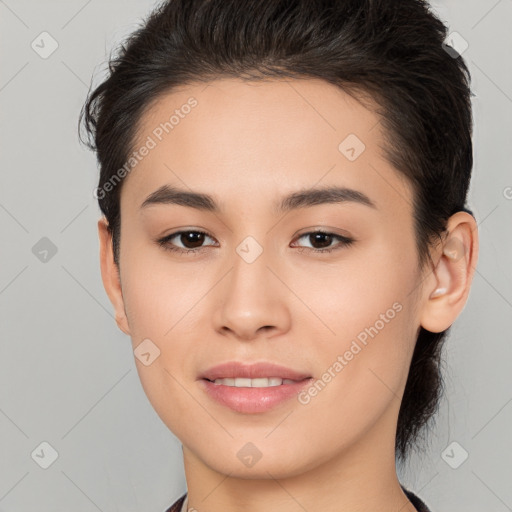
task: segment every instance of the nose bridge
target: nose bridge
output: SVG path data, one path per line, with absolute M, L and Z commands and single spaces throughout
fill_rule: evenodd
M 270 272 L 268 268 L 272 259 L 269 248 L 265 247 L 252 236 L 246 236 L 235 249 L 235 253 L 231 259 L 233 267 L 230 286 L 234 294 L 245 294 L 250 293 L 262 297 L 266 296 L 270 286 L 269 279 Z
M 234 253 L 230 259 L 231 269 L 220 292 L 222 296 L 219 301 L 215 317 L 218 329 L 229 330 L 235 333 L 241 338 L 252 339 L 263 326 L 267 332 L 270 327 L 280 330 L 288 328 L 289 320 L 289 313 L 285 303 L 283 293 L 278 288 L 284 286 L 275 277 L 270 269 L 274 266 L 271 248 L 266 247 L 253 236 L 246 236 L 235 248 Z

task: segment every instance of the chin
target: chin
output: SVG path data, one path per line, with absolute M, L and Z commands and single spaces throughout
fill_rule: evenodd
M 277 448 L 271 453 L 263 449 L 258 452 L 257 449 L 248 442 L 239 449 L 233 451 L 229 450 L 225 450 L 225 455 L 219 457 L 219 451 L 203 454 L 198 454 L 205 464 L 218 473 L 228 475 L 232 478 L 249 479 L 258 479 L 265 480 L 271 478 L 283 479 L 293 477 L 301 474 L 315 467 L 318 463 L 318 458 L 314 458 L 314 460 L 309 463 L 301 458 L 300 461 L 297 457 L 283 458 L 283 453 Z

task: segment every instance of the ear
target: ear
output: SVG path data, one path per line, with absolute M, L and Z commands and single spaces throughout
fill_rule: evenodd
M 421 311 L 420 323 L 423 328 L 432 332 L 441 332 L 450 327 L 462 310 L 468 297 L 478 258 L 478 234 L 476 221 L 473 216 L 466 212 L 460 211 L 449 218 L 447 225 L 448 232 L 442 244 L 437 245 L 433 255 L 434 268 L 427 277 L 423 289 L 423 305 Z
M 130 331 L 124 305 L 120 279 L 119 269 L 117 265 L 114 261 L 113 253 L 112 236 L 108 229 L 108 222 L 104 216 L 98 222 L 98 230 L 100 249 L 100 260 L 102 280 L 106 292 L 115 310 L 115 319 L 118 326 L 125 334 L 129 335 Z

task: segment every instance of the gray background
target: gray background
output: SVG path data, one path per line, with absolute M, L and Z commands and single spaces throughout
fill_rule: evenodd
M 103 76 L 109 50 L 134 29 L 156 3 L 150 0 L 70 1 L 0 0 L 0 141 L 1 147 L 0 198 L 1 254 L 0 269 L 0 511 L 161 511 L 186 490 L 180 444 L 152 409 L 139 383 L 129 338 L 118 330 L 100 278 L 96 224 L 100 211 L 92 194 L 98 174 L 94 155 L 78 144 L 76 123 L 92 77 L 96 85 Z M 445 348 L 446 395 L 427 453 L 414 457 L 400 473 L 401 481 L 419 494 L 435 512 L 512 511 L 511 463 L 512 443 L 511 435 L 512 407 L 510 321 L 512 310 L 511 238 L 512 202 L 511 146 L 512 90 L 511 42 L 512 0 L 452 0 L 431 4 L 453 31 L 460 33 L 470 46 L 462 53 L 472 72 L 475 127 L 474 144 L 475 166 L 469 201 L 479 224 L 480 257 L 468 303 L 455 324 Z M 56 51 L 44 60 L 30 45 L 45 30 L 59 43 Z M 51 451 L 40 444 L 46 440 L 59 454 L 46 470 L 39 465 L 51 462 Z M 58 250 L 53 256 L 49 242 L 41 239 L 46 236 Z

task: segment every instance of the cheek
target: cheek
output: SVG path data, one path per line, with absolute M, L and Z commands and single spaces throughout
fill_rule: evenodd
M 147 366 L 135 357 L 136 366 L 141 384 L 148 399 L 159 416 L 174 431 L 180 424 L 180 416 L 189 406 L 190 397 L 183 387 L 185 380 L 191 380 L 191 375 L 184 375 L 184 368 L 194 368 L 194 359 L 198 355 L 190 346 L 191 333 L 196 332 L 198 326 L 191 326 L 199 310 L 198 303 L 207 290 L 204 277 L 189 265 L 190 272 L 184 271 L 185 264 L 171 264 L 162 257 L 155 257 L 154 251 L 149 250 L 130 251 L 128 245 L 125 259 L 121 262 L 123 275 L 122 279 L 125 308 L 129 322 L 133 349 L 137 352 L 137 347 L 145 340 L 150 340 L 158 356 Z
M 124 266 L 124 271 L 122 279 L 125 308 L 130 324 L 132 336 L 141 337 L 153 337 L 163 339 L 171 336 L 175 325 L 180 328 L 194 317 L 194 309 L 203 295 L 211 288 L 203 272 L 198 272 L 197 266 L 187 263 L 181 263 L 173 261 L 155 253 L 154 249 L 142 249 L 137 253 L 129 251 L 127 246 L 127 256 L 123 262 Z
M 337 339 L 344 340 L 353 338 L 369 329 L 376 324 L 379 332 L 390 331 L 407 315 L 397 312 L 411 302 L 413 295 L 408 295 L 416 279 L 414 261 L 397 261 L 399 249 L 382 242 L 371 249 L 365 249 L 352 253 L 332 264 L 313 262 L 306 268 L 295 269 L 285 278 L 293 284 L 293 291 L 303 302 L 312 314 L 307 315 L 311 325 L 315 325 L 323 333 L 326 340 L 332 339 L 335 344 Z
M 300 397 L 310 417 L 322 417 L 325 425 L 325 440 L 333 446 L 342 446 L 367 432 L 388 411 L 398 408 L 407 377 L 409 363 L 415 341 L 412 317 L 414 312 L 409 301 L 405 300 L 404 286 L 387 274 L 388 286 L 381 286 L 382 280 L 379 276 L 382 269 L 375 267 L 360 275 L 354 273 L 332 278 L 326 284 L 327 293 L 321 294 L 318 290 L 308 296 L 308 304 L 322 319 L 334 333 L 330 332 L 318 321 L 317 342 L 307 347 L 307 352 L 316 359 L 316 383 Z M 317 435 L 312 430 L 305 437 Z M 308 321 L 304 323 L 306 330 Z
M 308 320 L 303 321 L 303 329 L 311 331 L 310 325 L 315 325 L 317 342 L 313 348 L 318 357 L 317 371 L 334 374 L 332 389 L 338 403 L 344 403 L 350 409 L 359 407 L 383 405 L 394 393 L 398 395 L 407 377 L 409 361 L 414 347 L 416 332 L 414 294 L 409 294 L 417 277 L 415 273 L 415 261 L 411 260 L 396 263 L 402 248 L 383 244 L 378 251 L 367 252 L 360 258 L 348 259 L 337 268 L 325 267 L 305 276 L 295 290 L 319 320 L 308 314 Z M 329 401 L 335 397 L 326 395 L 325 399 Z

